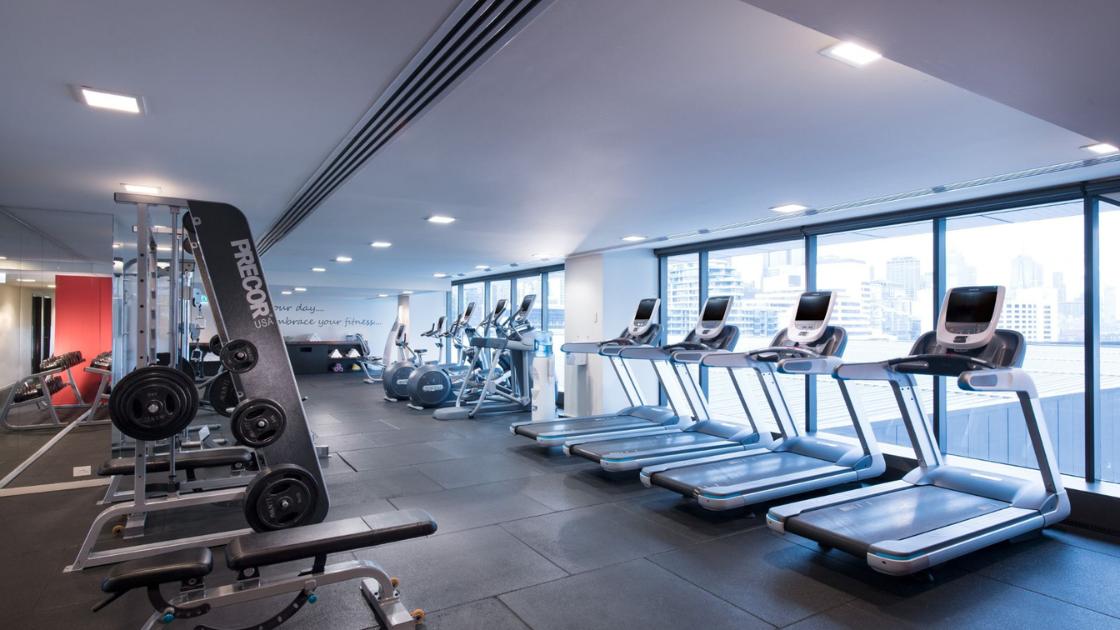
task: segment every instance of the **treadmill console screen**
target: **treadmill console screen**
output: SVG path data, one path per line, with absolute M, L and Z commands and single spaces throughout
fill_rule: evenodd
M 983 287 L 991 290 L 955 290 L 951 292 L 948 298 L 946 321 L 951 328 L 959 324 L 978 324 L 985 326 L 993 319 L 997 298 L 997 292 L 994 287 Z
M 707 300 L 701 319 L 702 322 L 722 322 L 726 319 L 732 297 L 724 296 L 719 297 L 712 297 Z
M 979 347 L 988 344 L 995 333 L 1004 297 L 1004 288 L 1000 286 L 973 286 L 954 288 L 950 290 L 943 304 L 937 327 L 937 341 L 950 348 L 961 350 Z
M 636 321 L 648 321 L 653 318 L 658 299 L 648 298 L 640 301 L 636 312 L 633 319 Z
M 815 322 L 824 321 L 828 315 L 831 298 L 831 292 L 812 292 L 803 294 L 800 298 L 795 316 L 795 320 L 799 322 Z

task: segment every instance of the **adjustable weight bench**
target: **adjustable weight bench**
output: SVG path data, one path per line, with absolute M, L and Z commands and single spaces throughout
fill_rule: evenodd
M 412 629 L 423 616 L 423 610 L 408 611 L 401 602 L 396 580 L 372 560 L 352 560 L 326 565 L 327 554 L 351 551 L 432 534 L 438 527 L 429 514 L 420 510 L 403 510 L 267 532 L 247 534 L 234 539 L 225 548 L 226 565 L 239 573 L 236 583 L 207 588 L 202 581 L 214 569 L 211 549 L 204 547 L 186 549 L 117 564 L 102 581 L 101 589 L 110 596 L 93 608 L 95 613 L 132 589 L 145 588 L 154 611 L 141 628 L 145 630 L 180 619 L 195 619 L 216 608 L 287 594 L 294 594 L 294 599 L 282 609 L 262 622 L 246 626 L 253 629 L 268 630 L 281 625 L 307 604 L 318 601 L 314 592 L 319 586 L 361 579 L 361 590 L 382 627 L 391 630 Z M 300 560 L 312 560 L 312 566 L 298 573 L 266 578 L 260 576 L 260 568 Z M 168 601 L 160 591 L 161 584 L 180 583 L 180 593 Z M 195 630 L 216 630 L 201 624 Z

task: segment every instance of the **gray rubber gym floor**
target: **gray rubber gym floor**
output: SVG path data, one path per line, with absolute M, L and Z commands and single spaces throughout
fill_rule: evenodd
M 935 582 L 886 578 L 840 552 L 821 553 L 807 540 L 772 536 L 755 513 L 705 513 L 665 491 L 644 489 L 635 477 L 609 478 L 589 463 L 542 450 L 508 432 L 509 417 L 445 423 L 380 399 L 380 390 L 349 374 L 300 378 L 313 428 L 333 452 L 327 470 L 334 518 L 412 507 L 427 509 L 440 524 L 437 535 L 366 550 L 356 555 L 375 559 L 401 579 L 405 604 L 428 610 L 427 628 L 480 630 L 590 628 L 688 629 L 898 627 L 1120 628 L 1120 543 L 1073 530 L 1053 530 L 1034 540 L 994 548 L 938 568 Z M 90 613 L 104 569 L 62 575 L 95 512 L 102 487 L 0 498 L 0 594 L 0 627 L 17 629 L 100 628 L 119 630 L 138 627 L 149 612 L 144 594 L 135 591 L 98 614 Z M 285 628 L 367 629 L 375 624 L 354 583 L 321 589 L 319 603 L 300 612 Z M 210 626 L 239 628 L 262 620 L 286 603 L 286 597 L 202 618 Z M 193 532 L 217 522 L 238 525 L 236 508 L 212 508 L 226 513 L 203 512 L 156 525 L 163 534 Z M 88 458 L 89 444 L 68 443 L 65 448 Z M 108 440 L 104 433 L 90 432 L 80 440 Z M 171 628 L 193 627 L 178 621 Z

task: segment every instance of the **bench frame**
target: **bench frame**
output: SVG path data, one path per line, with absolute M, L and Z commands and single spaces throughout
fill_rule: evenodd
M 242 574 L 253 573 L 257 577 L 244 577 L 231 584 L 207 588 L 200 581 L 196 587 L 185 590 L 171 600 L 162 600 L 162 596 L 149 590 L 149 597 L 156 609 L 140 630 L 151 630 L 161 626 L 168 612 L 175 614 L 175 618 L 196 618 L 214 609 L 286 594 L 296 595 L 297 599 L 285 607 L 284 612 L 293 614 L 307 602 L 304 596 L 311 594 L 320 586 L 361 579 L 360 591 L 383 627 L 389 630 L 413 630 L 417 620 L 401 601 L 399 591 L 394 585 L 394 580 L 378 563 L 368 560 L 351 560 L 324 566 L 325 557 L 315 557 L 315 570 L 301 574 L 270 578 L 259 577 L 259 572 L 246 570 Z

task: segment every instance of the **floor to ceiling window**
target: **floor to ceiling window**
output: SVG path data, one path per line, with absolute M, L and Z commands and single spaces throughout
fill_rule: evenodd
M 818 236 L 817 263 L 817 288 L 839 292 L 831 323 L 845 328 L 849 338 L 844 358 L 848 362 L 880 361 L 908 354 L 914 341 L 924 332 L 933 329 L 933 235 L 931 222 L 916 223 Z M 849 381 L 847 385 L 860 413 L 870 420 L 877 439 L 885 443 L 909 446 L 909 438 L 891 389 L 886 382 Z M 850 418 L 834 379 L 818 379 L 817 428 L 836 434 L 854 436 Z M 932 413 L 933 377 L 917 377 L 924 412 Z
M 948 286 L 997 284 L 1007 287 L 999 327 L 1021 332 L 1029 342 L 1023 366 L 1031 374 L 1042 397 L 1043 409 L 1062 473 L 1084 475 L 1084 390 L 1083 203 L 1075 202 L 950 219 L 947 223 L 946 250 Z M 947 442 L 943 447 L 948 453 L 1021 466 L 1037 466 L 1015 395 L 965 392 L 950 382 L 948 387 Z
M 1100 278 L 1099 304 L 1100 346 L 1100 406 L 1099 431 L 1101 442 L 1101 480 L 1120 483 L 1120 194 L 1102 198 L 1099 208 Z
M 686 254 L 668 257 L 666 283 L 667 295 L 663 297 L 665 318 L 661 323 L 663 343 L 678 343 L 695 327 L 700 307 L 699 299 L 700 291 L 699 254 Z
M 707 273 L 707 296 L 733 296 L 735 300 L 727 323 L 737 326 L 740 332 L 737 349 L 743 351 L 770 346 L 775 335 L 788 324 L 791 312 L 806 284 L 804 241 L 799 240 L 749 247 L 711 251 L 708 256 Z M 708 393 L 712 415 L 718 419 L 741 421 L 746 420 L 746 414 L 727 369 L 708 370 Z M 762 429 L 776 430 L 776 425 L 756 375 L 749 370 L 739 370 L 737 377 L 751 414 Z M 804 377 L 780 376 L 779 383 L 794 421 L 804 423 Z

